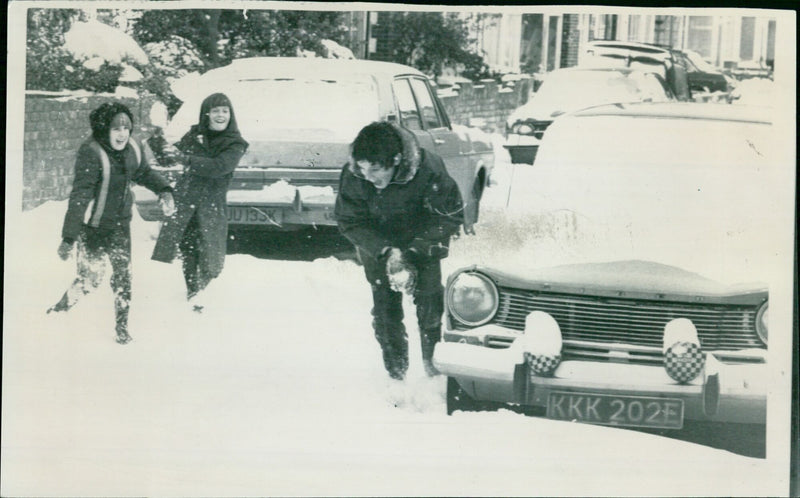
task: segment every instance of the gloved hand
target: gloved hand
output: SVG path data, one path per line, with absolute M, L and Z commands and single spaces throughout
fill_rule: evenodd
M 160 158 L 161 162 L 165 165 L 170 166 L 178 165 L 185 166 L 187 162 L 187 155 L 181 150 L 173 145 L 165 145 L 162 150 L 162 155 Z
M 159 205 L 161 209 L 164 216 L 169 217 L 173 216 L 176 210 L 174 200 L 171 192 L 167 191 L 159 194 Z
M 61 259 L 65 261 L 69 259 L 73 247 L 73 243 L 65 240 L 62 241 L 57 250 L 58 255 Z
M 395 248 L 390 248 L 386 263 L 386 270 L 389 281 L 390 288 L 395 291 L 412 295 L 414 291 L 416 282 L 416 271 L 413 265 L 409 264 L 399 249 Z

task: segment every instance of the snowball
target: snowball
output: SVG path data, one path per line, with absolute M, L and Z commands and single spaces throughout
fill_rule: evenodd
M 691 320 L 684 318 L 670 320 L 665 327 L 663 342 L 663 349 L 665 350 L 678 342 L 687 342 L 695 344 L 699 344 L 699 340 L 696 328 L 695 327 Z
M 560 355 L 562 347 L 562 338 L 560 328 L 555 319 L 547 313 L 540 311 L 535 311 L 526 316 L 525 327 L 525 333 L 519 340 L 521 343 L 523 350 L 535 355 L 550 356 L 555 356 Z

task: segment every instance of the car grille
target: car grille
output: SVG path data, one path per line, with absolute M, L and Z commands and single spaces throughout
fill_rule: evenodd
M 537 309 L 553 316 L 561 328 L 564 345 L 562 357 L 566 359 L 598 359 L 634 363 L 661 363 L 664 326 L 674 318 L 689 318 L 695 325 L 703 350 L 736 351 L 753 348 L 764 348 L 755 330 L 756 306 L 716 305 L 591 297 L 533 292 L 507 288 L 500 290 L 499 309 L 492 323 L 516 330 L 524 330 L 526 316 Z M 488 337 L 487 346 L 508 347 L 510 339 Z

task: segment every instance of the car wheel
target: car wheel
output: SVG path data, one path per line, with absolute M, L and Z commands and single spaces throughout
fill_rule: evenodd
M 499 406 L 495 403 L 479 401 L 475 399 L 462 389 L 457 380 L 453 377 L 448 377 L 447 381 L 446 402 L 448 415 L 452 415 L 453 412 L 458 411 L 472 412 L 479 411 L 495 411 Z

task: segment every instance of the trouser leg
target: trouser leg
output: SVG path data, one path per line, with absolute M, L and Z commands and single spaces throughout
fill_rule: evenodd
M 48 313 L 55 311 L 68 311 L 78 302 L 80 298 L 98 287 L 105 273 L 105 264 L 104 253 L 96 237 L 87 237 L 88 233 L 94 229 L 85 228 L 76 241 L 77 250 L 76 255 L 77 277 L 57 303 L 49 309 Z
M 403 379 L 408 368 L 408 343 L 406 331 L 403 322 L 402 295 L 388 288 L 373 286 L 373 307 L 372 312 L 375 337 L 381 347 L 385 367 L 390 376 L 396 379 Z
M 115 229 L 108 244 L 108 251 L 112 272 L 110 281 L 115 301 L 116 331 L 118 336 L 128 337 L 128 320 L 131 296 L 131 250 L 130 229 L 128 225 Z
M 190 299 L 196 295 L 201 289 L 201 285 L 199 273 L 200 259 L 199 253 L 200 233 L 197 215 L 195 214 L 190 221 L 180 242 L 179 247 L 182 258 L 182 265 L 183 273 L 187 290 L 187 298 Z
M 441 340 L 441 321 L 444 309 L 443 295 L 444 291 L 441 281 L 441 265 L 439 260 L 417 264 L 417 284 L 414 296 L 418 324 L 420 332 L 420 340 L 423 363 L 427 375 L 434 375 L 438 374 L 432 363 L 433 354 L 436 343 Z
M 399 380 L 404 378 L 408 367 L 408 342 L 403 320 L 402 294 L 392 290 L 389 286 L 385 271 L 379 261 L 360 254 L 361 260 L 365 270 L 366 277 L 371 286 L 373 298 L 373 306 L 372 311 L 374 335 L 382 350 L 384 366 L 391 377 Z

